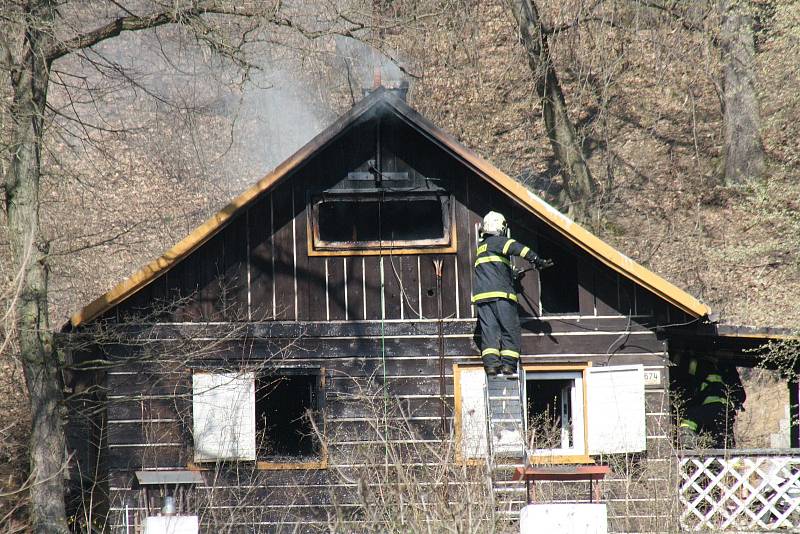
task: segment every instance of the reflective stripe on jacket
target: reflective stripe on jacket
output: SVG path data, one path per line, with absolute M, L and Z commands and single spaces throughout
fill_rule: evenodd
M 476 303 L 487 302 L 501 298 L 514 301 L 518 301 L 514 285 L 514 279 L 510 256 L 519 256 L 530 261 L 539 258 L 530 248 L 503 236 L 487 236 L 477 247 L 477 255 L 474 265 L 474 280 L 472 302 Z

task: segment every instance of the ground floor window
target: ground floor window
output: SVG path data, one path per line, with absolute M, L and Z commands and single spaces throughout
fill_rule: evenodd
M 323 369 L 312 369 L 282 369 L 263 371 L 212 372 L 197 370 L 193 373 L 193 431 L 194 461 L 198 463 L 224 461 L 255 461 L 260 468 L 285 468 L 293 466 L 300 468 L 324 467 L 325 453 L 315 430 L 323 431 L 322 408 L 324 377 Z
M 459 459 L 465 462 L 484 461 L 492 450 L 507 455 L 524 450 L 534 463 L 587 463 L 592 455 L 640 452 L 646 449 L 644 369 L 642 365 L 592 366 L 587 363 L 523 365 L 524 378 L 520 385 L 504 378 L 489 378 L 480 364 L 457 364 L 454 369 L 455 427 Z M 504 423 L 502 429 L 493 423 L 494 417 L 501 417 Z
M 585 454 L 584 422 L 584 402 L 583 373 L 578 371 L 544 372 L 525 370 L 525 394 L 528 441 L 535 454 Z
M 286 460 L 316 456 L 320 451 L 320 443 L 314 428 L 314 420 L 321 407 L 319 401 L 319 375 L 302 370 L 294 373 L 264 374 L 257 377 L 255 403 L 256 419 L 257 453 L 259 459 Z

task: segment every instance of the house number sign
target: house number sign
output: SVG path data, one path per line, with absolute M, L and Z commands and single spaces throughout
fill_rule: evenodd
M 644 384 L 647 386 L 657 386 L 661 385 L 661 370 L 644 370 Z

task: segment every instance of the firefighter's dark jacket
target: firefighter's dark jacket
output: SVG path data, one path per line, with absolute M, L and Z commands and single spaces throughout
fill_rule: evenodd
M 534 263 L 542 260 L 530 248 L 504 236 L 487 236 L 478 244 L 474 273 L 475 271 L 472 302 L 478 304 L 499 299 L 506 299 L 517 302 L 517 296 L 514 286 L 514 276 L 510 256 L 519 256 Z

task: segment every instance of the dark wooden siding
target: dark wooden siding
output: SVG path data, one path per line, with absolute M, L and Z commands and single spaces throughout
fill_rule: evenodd
M 421 444 L 438 444 L 441 413 L 437 331 L 438 299 L 434 260 L 443 261 L 442 292 L 446 417 L 452 426 L 453 387 L 452 364 L 479 361 L 473 335 L 475 324 L 470 298 L 477 223 L 489 209 L 508 215 L 515 239 L 536 248 L 542 243 L 555 243 L 576 266 L 577 313 L 540 318 L 540 279 L 534 270 L 524 280 L 522 353 L 525 361 L 591 362 L 595 365 L 642 364 L 668 378 L 666 347 L 651 328 L 657 324 L 686 321 L 686 316 L 590 257 L 443 152 L 410 126 L 389 116 L 381 127 L 380 159 L 382 170 L 431 178 L 453 196 L 459 247 L 453 254 L 406 254 L 374 256 L 309 256 L 307 244 L 307 211 L 311 196 L 342 181 L 350 171 L 366 171 L 368 161 L 377 158 L 374 121 L 361 122 L 302 166 L 277 187 L 261 196 L 197 251 L 106 315 L 104 319 L 157 324 L 130 328 L 129 335 L 158 342 L 137 345 L 105 344 L 95 355 L 119 362 L 105 374 L 109 482 L 111 491 L 112 526 L 121 529 L 125 501 L 131 514 L 137 510 L 131 472 L 141 468 L 184 468 L 191 460 L 191 367 L 173 359 L 193 339 L 192 367 L 236 368 L 242 361 L 276 361 L 282 366 L 326 369 L 325 409 L 327 428 L 337 439 L 330 446 L 330 470 L 255 471 L 245 484 L 223 477 L 196 490 L 199 499 L 212 493 L 224 499 L 237 499 L 250 511 L 242 522 L 269 527 L 279 522 L 322 523 L 333 510 L 332 495 L 347 509 L 353 486 L 339 482 L 332 474 L 358 443 L 376 439 L 369 430 L 373 415 L 355 393 L 384 385 L 393 402 L 402 403 Z M 660 463 L 669 448 L 667 392 L 664 385 L 646 388 L 648 462 Z M 657 518 L 635 508 L 648 499 L 646 490 L 634 499 L 623 487 L 623 476 L 616 473 L 607 487 L 613 524 L 617 530 L 629 529 L 628 516 L 638 516 L 645 531 Z M 505 497 L 517 506 L 523 498 L 517 487 Z
M 335 436 L 331 444 L 328 470 L 296 471 L 253 471 L 246 486 L 258 489 L 238 503 L 254 507 L 269 496 L 270 505 L 261 508 L 257 520 L 275 524 L 289 520 L 323 524 L 327 514 L 347 507 L 353 487 L 334 476 L 335 468 L 350 461 L 350 455 L 360 444 L 378 440 L 371 429 L 377 415 L 360 395 L 384 385 L 393 403 L 402 405 L 417 444 L 437 445 L 441 438 L 439 384 L 435 322 L 392 323 L 382 339 L 380 323 L 358 323 L 350 325 L 359 335 L 342 335 L 344 326 L 331 323 L 276 323 L 270 328 L 250 327 L 246 333 L 248 337 L 264 334 L 279 335 L 250 342 L 245 351 L 237 341 L 228 341 L 192 360 L 192 366 L 235 369 L 243 362 L 275 358 L 278 349 L 284 349 L 272 363 L 279 367 L 326 368 L 325 407 L 328 434 Z M 164 341 L 136 349 L 119 345 L 105 348 L 110 355 L 128 362 L 137 362 L 137 355 L 145 352 L 154 360 L 148 363 L 120 363 L 107 372 L 104 385 L 108 391 L 108 462 L 111 485 L 113 522 L 118 530 L 123 523 L 121 500 L 128 497 L 129 513 L 135 513 L 138 490 L 133 489 L 130 473 L 141 468 L 185 468 L 191 460 L 191 418 L 190 371 L 176 356 L 174 340 L 195 334 L 190 326 L 167 326 L 151 331 Z M 595 365 L 641 363 L 667 377 L 664 345 L 648 328 L 629 326 L 626 319 L 584 319 L 580 321 L 548 318 L 540 322 L 539 333 L 525 332 L 524 345 L 539 356 L 525 358 L 531 361 L 591 361 Z M 471 321 L 450 321 L 445 327 L 445 392 L 447 423 L 452 426 L 453 363 L 476 361 L 471 343 Z M 663 385 L 646 388 L 648 454 L 657 465 L 667 447 L 668 398 Z M 611 479 L 606 491 L 615 522 L 625 521 L 633 499 L 621 472 Z M 224 506 L 219 499 L 237 499 L 235 493 L 247 489 L 207 477 L 206 485 L 196 490 L 198 502 L 208 505 L 213 493 L 214 503 Z M 505 495 L 514 506 L 520 505 L 524 496 L 518 487 Z M 607 350 L 624 333 L 627 339 L 617 349 Z M 282 487 L 290 483 L 296 492 L 285 496 Z M 292 338 L 297 332 L 307 332 L 308 337 Z M 257 517 L 245 514 L 245 523 Z M 337 494 L 336 506 L 330 499 Z
M 401 320 L 437 317 L 436 279 L 433 260 L 443 260 L 443 316 L 447 318 L 474 318 L 470 301 L 476 225 L 489 209 L 506 213 L 510 220 L 514 238 L 535 248 L 557 246 L 566 259 L 577 264 L 577 287 L 579 307 L 573 314 L 584 316 L 643 316 L 640 321 L 681 322 L 685 315 L 641 288 L 621 279 L 617 273 L 593 259 L 473 173 L 439 151 L 411 127 L 389 121 L 394 127 L 382 127 L 388 138 L 382 145 L 382 166 L 428 177 L 453 196 L 458 246 L 455 254 L 359 256 L 309 256 L 307 241 L 308 207 L 311 197 L 347 177 L 347 171 L 363 169 L 367 160 L 375 158 L 374 131 L 361 125 L 314 158 L 274 190 L 263 195 L 196 252 L 106 315 L 129 320 L 139 317 L 159 321 L 240 321 Z M 539 315 L 539 279 L 537 271 L 530 271 L 524 280 L 525 296 L 521 303 L 524 315 Z

